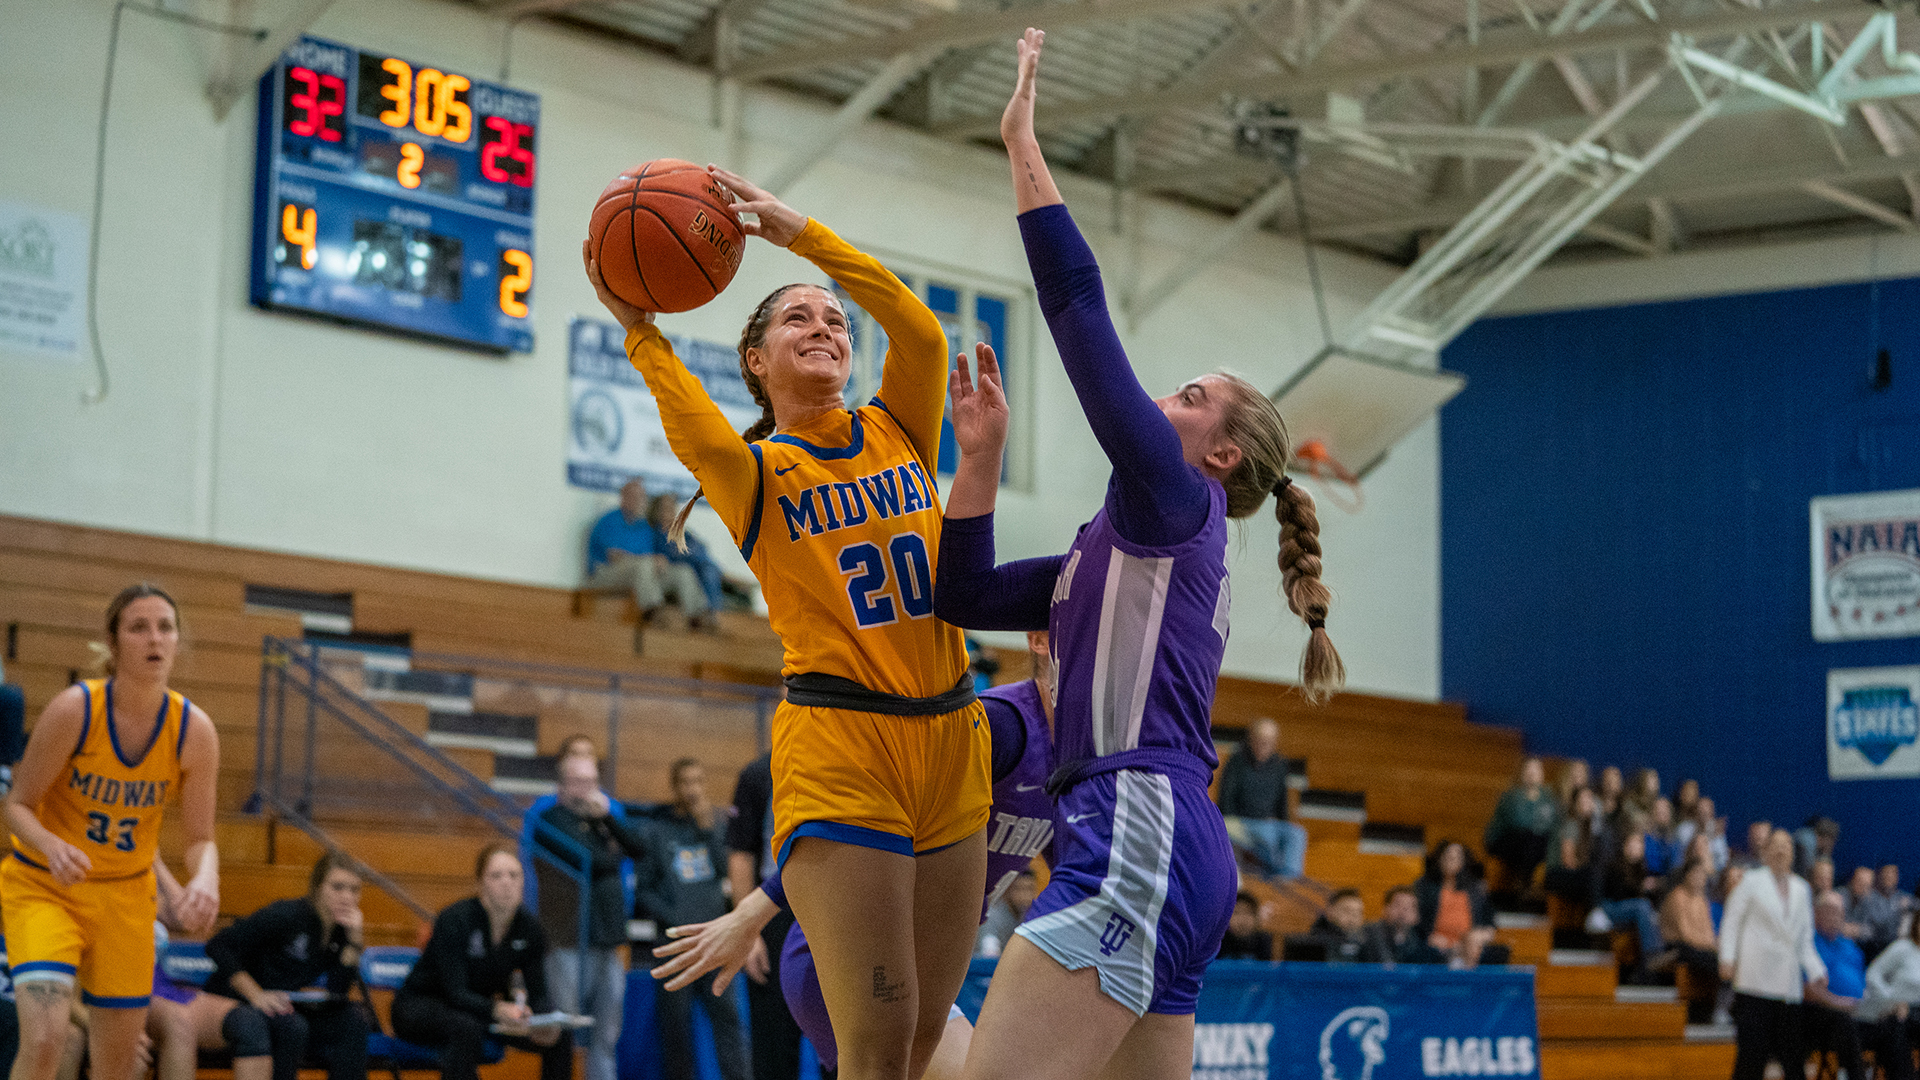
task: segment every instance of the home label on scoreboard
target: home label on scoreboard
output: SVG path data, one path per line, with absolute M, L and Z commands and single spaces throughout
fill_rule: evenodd
M 436 338 L 491 351 L 532 351 L 531 307 L 534 284 L 533 226 L 539 98 L 434 66 L 312 38 L 301 38 L 261 79 L 250 300 L 265 308 L 297 311 Z

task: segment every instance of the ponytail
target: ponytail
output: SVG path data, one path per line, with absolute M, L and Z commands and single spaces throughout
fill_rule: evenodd
M 1332 596 L 1322 581 L 1318 518 L 1310 495 L 1286 476 L 1285 468 L 1291 456 L 1290 439 L 1284 423 L 1271 399 L 1242 377 L 1221 371 L 1218 376 L 1230 390 L 1231 400 L 1222 417 L 1221 434 L 1241 451 L 1241 460 L 1222 481 L 1227 497 L 1227 517 L 1247 518 L 1259 509 L 1271 492 L 1275 500 L 1275 514 L 1281 527 L 1278 562 L 1282 575 L 1282 595 L 1291 611 L 1307 622 L 1311 637 L 1302 657 L 1301 678 L 1303 696 L 1310 704 L 1323 704 L 1344 682 L 1344 666 L 1324 627 Z
M 1325 628 L 1331 595 L 1321 579 L 1322 564 L 1317 515 L 1312 497 L 1300 486 L 1289 481 L 1281 484 L 1275 492 L 1275 514 L 1280 524 L 1280 547 L 1278 563 L 1282 573 L 1282 592 L 1291 611 L 1307 622 L 1311 637 L 1303 654 L 1301 671 L 1303 695 L 1310 703 L 1321 704 L 1345 682 L 1344 666 Z
M 759 378 L 750 368 L 747 357 L 750 350 L 762 347 L 771 322 L 774 307 L 786 291 L 802 285 L 798 283 L 780 287 L 764 298 L 751 314 L 738 343 L 740 373 L 753 399 L 763 409 L 760 418 L 741 432 L 741 437 L 747 444 L 759 441 L 774 433 L 776 423 L 773 408 Z M 667 539 L 680 551 L 685 552 L 684 531 L 694 505 L 704 494 L 704 487 L 697 489 L 680 509 L 667 530 Z

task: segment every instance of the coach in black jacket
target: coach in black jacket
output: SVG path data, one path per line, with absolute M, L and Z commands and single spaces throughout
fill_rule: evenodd
M 503 843 L 492 843 L 483 848 L 475 864 L 480 894 L 451 904 L 437 916 L 431 937 L 391 1006 L 395 1033 L 402 1039 L 440 1051 L 442 1080 L 475 1080 L 490 1026 L 498 1023 L 514 1034 L 498 1036 L 506 1044 L 541 1055 L 541 1080 L 566 1080 L 572 1074 L 572 1039 L 569 1030 L 553 1027 L 526 1030 L 527 1017 L 553 1009 L 545 975 L 546 935 L 538 921 L 522 906 L 523 870 L 513 848 Z

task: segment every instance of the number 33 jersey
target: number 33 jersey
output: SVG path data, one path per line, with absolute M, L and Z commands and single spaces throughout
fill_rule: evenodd
M 784 674 L 815 672 L 847 677 L 870 689 L 908 697 L 931 697 L 953 689 L 968 664 L 960 630 L 933 616 L 933 590 L 942 516 L 930 469 L 879 398 L 855 411 L 836 411 L 754 444 L 762 488 L 758 509 L 741 546 L 763 589 L 774 627 L 784 643 Z
M 100 881 L 134 877 L 147 872 L 155 856 L 165 803 L 176 794 L 180 776 L 180 756 L 191 703 L 178 692 L 167 691 L 150 741 L 138 746 L 120 735 L 114 713 L 114 681 L 109 679 L 83 681 L 85 718 L 76 751 L 35 808 L 40 821 L 50 831 L 86 853 L 91 862 L 88 880 Z M 29 864 L 46 868 L 46 857 L 14 836 L 15 851 Z

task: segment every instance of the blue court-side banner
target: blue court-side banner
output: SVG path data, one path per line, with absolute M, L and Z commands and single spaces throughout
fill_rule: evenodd
M 1441 967 L 1259 963 L 1250 961 L 1216 961 L 1208 970 L 1196 1017 L 1193 1080 L 1411 1080 L 1426 1077 L 1530 1077 L 1538 1075 L 1537 1026 L 1532 968 L 1510 967 L 1456 971 Z M 975 960 L 958 1002 L 970 1018 L 976 1018 L 994 967 L 993 960 Z

